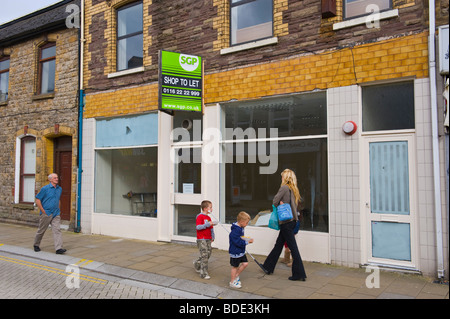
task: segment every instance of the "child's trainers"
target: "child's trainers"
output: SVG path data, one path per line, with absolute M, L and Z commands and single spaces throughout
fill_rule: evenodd
M 236 280 L 233 280 L 235 281 L 229 283 L 230 287 L 233 288 L 241 288 L 241 284 L 240 281 Z
M 208 273 L 201 273 L 200 276 L 203 280 L 204 279 L 209 280 L 211 278 Z
M 194 268 L 196 272 L 200 273 L 200 264 L 199 266 L 196 260 L 193 261 Z

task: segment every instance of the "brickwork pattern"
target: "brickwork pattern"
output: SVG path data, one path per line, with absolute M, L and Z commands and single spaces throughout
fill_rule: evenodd
M 264 63 L 222 72 L 205 74 L 205 105 L 233 99 L 243 100 L 288 93 L 311 91 L 315 89 L 326 89 L 383 80 L 399 78 L 423 78 L 428 76 L 427 55 L 427 33 L 423 33 L 404 37 L 391 39 L 371 44 L 366 44 L 340 50 L 304 55 L 269 63 Z M 158 86 L 156 82 L 151 84 L 87 95 L 85 118 L 144 112 L 157 109 L 158 97 Z
M 18 141 L 27 134 L 36 137 L 36 179 L 35 192 L 48 183 L 47 176 L 53 172 L 53 139 L 65 135 L 72 136 L 72 195 L 71 216 L 75 216 L 76 173 L 78 105 L 77 101 L 78 79 L 78 38 L 76 29 L 66 29 L 46 34 L 11 46 L 7 50 L 10 56 L 9 96 L 7 102 L 0 105 L 0 125 L 2 132 L 0 140 L 0 221 L 12 221 L 25 224 L 36 224 L 38 219 L 38 210 L 32 205 L 16 204 L 14 194 L 17 186 L 15 181 L 16 171 L 16 149 Z M 56 43 L 55 93 L 40 96 L 36 94 L 38 71 L 38 48 L 48 40 Z M 59 125 L 59 129 L 55 130 L 55 124 Z

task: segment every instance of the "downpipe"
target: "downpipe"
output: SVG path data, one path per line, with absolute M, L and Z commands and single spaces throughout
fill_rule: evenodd
M 435 214 L 436 239 L 437 251 L 437 275 L 441 281 L 444 277 L 444 260 L 442 228 L 442 216 L 441 197 L 440 176 L 439 153 L 438 115 L 437 108 L 436 76 L 435 45 L 435 0 L 429 0 L 429 68 L 430 88 L 431 108 L 432 130 L 433 171 L 434 179 L 434 192 Z

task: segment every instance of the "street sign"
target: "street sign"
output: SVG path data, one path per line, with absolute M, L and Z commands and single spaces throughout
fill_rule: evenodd
M 197 111 L 201 113 L 203 97 L 202 93 L 203 83 L 203 72 L 202 57 L 167 51 L 159 51 L 159 109 L 171 113 L 171 111 Z

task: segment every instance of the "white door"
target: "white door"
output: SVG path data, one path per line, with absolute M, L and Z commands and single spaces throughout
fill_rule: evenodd
M 362 177 L 363 185 L 362 189 L 363 253 L 363 263 L 387 265 L 395 267 L 416 269 L 417 262 L 416 227 L 415 219 L 416 215 L 416 176 L 414 155 L 415 151 L 414 135 L 410 134 L 363 137 L 363 148 Z

